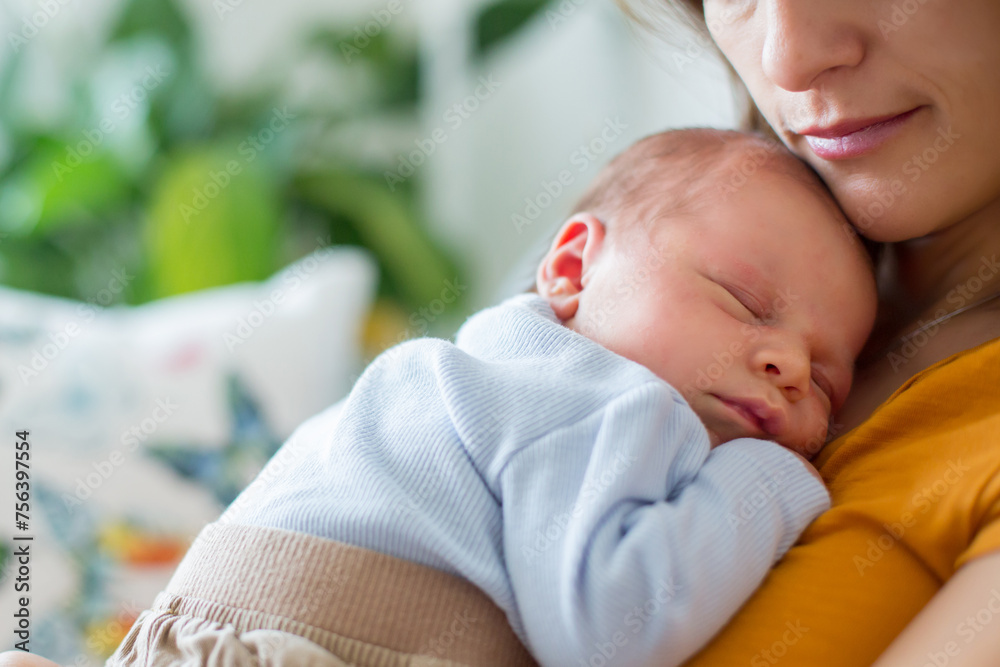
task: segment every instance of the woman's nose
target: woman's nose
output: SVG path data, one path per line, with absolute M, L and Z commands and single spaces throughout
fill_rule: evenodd
M 852 24 L 852 18 L 864 14 L 844 5 L 856 5 L 859 0 L 760 0 L 758 8 L 765 33 L 761 57 L 761 62 L 764 75 L 780 88 L 792 92 L 801 92 L 821 87 L 823 81 L 819 79 L 824 73 L 842 67 L 853 67 L 861 62 L 865 54 L 865 31 Z

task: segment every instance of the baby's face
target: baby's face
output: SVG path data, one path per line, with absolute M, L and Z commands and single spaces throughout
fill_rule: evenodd
M 707 427 L 713 446 L 740 437 L 771 439 L 811 458 L 824 444 L 830 414 L 843 403 L 851 385 L 854 360 L 870 332 L 876 308 L 875 282 L 860 246 L 843 221 L 814 191 L 786 176 L 759 173 L 741 190 L 713 202 L 693 217 L 658 222 L 650 235 L 641 230 L 603 239 L 603 247 L 583 280 L 577 312 L 565 324 L 617 353 L 642 364 L 680 390 Z

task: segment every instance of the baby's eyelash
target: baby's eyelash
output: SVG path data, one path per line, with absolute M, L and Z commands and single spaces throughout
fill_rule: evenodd
M 734 288 L 728 286 L 724 286 L 728 293 L 749 312 L 754 317 L 758 319 L 764 319 L 761 314 L 758 306 L 748 297 L 744 295 Z
M 822 375 L 813 372 L 812 378 L 813 380 L 827 396 L 832 403 L 834 399 L 834 394 L 832 386 Z

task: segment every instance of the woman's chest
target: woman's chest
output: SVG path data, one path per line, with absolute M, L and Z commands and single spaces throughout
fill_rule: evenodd
M 950 326 L 947 322 L 920 334 L 902 343 L 897 340 L 867 358 L 856 370 L 851 390 L 847 400 L 835 416 L 829 440 L 848 432 L 869 418 L 873 412 L 910 379 L 935 364 L 954 355 L 997 338 L 1000 334 L 1000 316 L 993 312 L 984 312 L 962 323 L 962 327 Z
M 1000 534 L 981 531 L 989 523 L 985 507 L 999 500 L 1000 488 L 992 480 L 996 475 L 1000 417 L 964 427 L 956 416 L 961 410 L 944 404 L 935 416 L 928 410 L 934 391 L 922 396 L 920 389 L 893 400 L 869 423 L 838 440 L 816 461 L 831 490 L 833 507 L 814 522 L 723 632 L 687 667 L 736 664 L 767 665 L 787 655 L 786 664 L 820 666 L 870 664 L 938 591 L 974 546 L 985 549 L 1000 547 Z

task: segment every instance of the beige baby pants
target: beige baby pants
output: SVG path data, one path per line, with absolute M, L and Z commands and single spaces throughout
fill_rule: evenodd
M 437 570 L 358 547 L 291 531 L 213 522 L 201 531 L 164 591 L 158 595 L 152 608 L 142 613 L 106 666 L 175 666 L 240 667 L 247 666 L 386 667 L 531 666 L 536 664 L 512 631 L 502 610 L 470 582 Z

